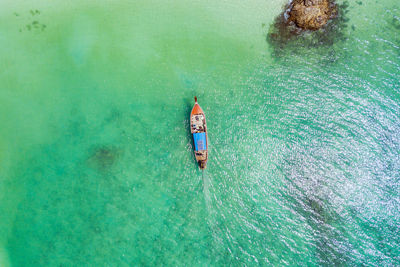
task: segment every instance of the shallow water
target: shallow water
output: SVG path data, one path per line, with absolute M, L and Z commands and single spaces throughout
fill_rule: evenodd
M 6 1 L 0 10 L 0 189 L 0 266 L 95 266 L 170 265 L 174 266 L 349 265 L 400 265 L 400 81 L 400 9 L 396 0 L 352 2 L 348 4 L 345 25 L 332 45 L 303 48 L 302 41 L 279 52 L 266 38 L 285 1 L 144 1 L 87 1 L 86 5 L 78 1 Z M 209 132 L 210 159 L 204 176 L 194 163 L 188 118 L 195 94 L 206 113 Z

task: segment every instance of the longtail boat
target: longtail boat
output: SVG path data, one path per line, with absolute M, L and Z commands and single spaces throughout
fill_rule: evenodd
M 197 102 L 197 97 L 194 97 L 195 103 L 190 115 L 190 124 L 191 132 L 193 136 L 194 144 L 195 148 L 194 149 L 195 158 L 199 165 L 200 169 L 205 169 L 207 164 L 208 156 L 207 128 L 205 115 L 199 104 Z

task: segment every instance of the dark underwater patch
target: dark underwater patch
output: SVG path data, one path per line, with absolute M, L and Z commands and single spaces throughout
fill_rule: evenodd
M 393 40 L 396 46 L 400 48 L 400 10 L 395 7 L 390 11 L 392 17 L 391 18 L 388 22 L 390 31 L 394 33 L 392 36 L 393 36 Z M 400 49 L 396 49 L 397 54 L 400 55 Z
M 37 17 L 35 19 L 33 17 L 38 16 L 42 13 L 40 11 L 36 9 L 37 10 L 30 10 L 29 12 L 30 16 L 15 12 L 13 13 L 15 17 L 19 17 L 20 20 L 24 20 L 25 21 L 24 26 L 19 28 L 19 32 L 29 31 L 34 32 L 43 32 L 46 28 L 47 26 L 39 21 Z M 31 21 L 33 19 L 35 20 Z
M 348 19 L 347 17 L 349 2 L 345 2 L 342 4 L 336 4 L 335 16 L 324 26 L 320 29 L 315 31 L 303 30 L 299 28 L 293 23 L 288 22 L 287 20 L 289 4 L 285 6 L 285 11 L 279 15 L 269 29 L 266 40 L 273 49 L 273 56 L 278 59 L 279 58 L 296 54 L 302 54 L 309 50 L 317 54 L 327 55 L 328 61 L 334 61 L 337 59 L 335 51 L 332 46 L 340 42 L 347 40 L 346 31 Z M 334 57 L 330 57 L 330 55 L 334 55 Z
M 400 12 L 397 12 L 397 15 L 396 13 L 394 14 L 393 15 L 392 23 L 391 23 L 395 30 L 396 30 L 400 31 Z
M 118 148 L 105 146 L 101 146 L 94 148 L 91 152 L 88 158 L 88 165 L 93 168 L 100 171 L 105 171 L 111 168 L 116 162 L 120 156 L 120 151 Z

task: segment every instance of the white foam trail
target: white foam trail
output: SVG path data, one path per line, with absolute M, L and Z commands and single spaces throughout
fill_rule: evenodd
M 205 202 L 206 207 L 208 215 L 207 218 L 208 224 L 210 228 L 212 235 L 214 244 L 217 240 L 219 242 L 221 241 L 217 234 L 217 224 L 215 216 L 216 214 L 215 210 L 213 207 L 213 202 L 210 191 L 210 188 L 212 188 L 212 184 L 206 172 L 203 169 L 202 173 L 203 187 L 203 191 Z
M 210 193 L 210 181 L 207 175 L 203 169 L 202 174 L 203 186 L 203 190 L 205 201 L 206 206 L 208 214 L 211 215 L 212 209 L 212 201 Z

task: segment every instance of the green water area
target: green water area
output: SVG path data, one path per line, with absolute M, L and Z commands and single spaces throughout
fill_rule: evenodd
M 323 30 L 284 36 L 279 19 L 288 0 L 227 1 L 139 0 L 66 1 L 56 0 L 0 0 L 0 267 L 25 266 L 400 266 L 400 6 L 398 0 L 380 0 L 338 1 L 339 15 Z M 207 117 L 209 157 L 206 170 L 202 172 L 195 161 L 189 123 L 195 95 Z

